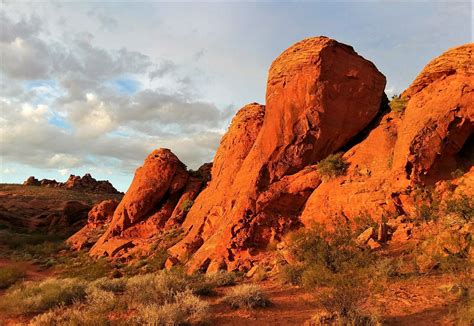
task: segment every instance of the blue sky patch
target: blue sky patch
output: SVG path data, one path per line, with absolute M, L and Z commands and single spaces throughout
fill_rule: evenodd
M 120 79 L 111 80 L 110 85 L 114 88 L 120 93 L 124 94 L 131 95 L 135 93 L 141 88 L 141 84 L 139 81 L 129 78 L 118 78 Z

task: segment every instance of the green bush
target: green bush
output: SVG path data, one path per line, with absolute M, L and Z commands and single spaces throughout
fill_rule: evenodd
M 244 284 L 235 287 L 231 289 L 225 296 L 222 301 L 230 306 L 230 307 L 235 309 L 240 308 L 252 308 L 265 307 L 269 306 L 270 302 L 268 298 L 258 286 L 253 284 Z
M 391 100 L 389 104 L 390 107 L 393 112 L 400 114 L 404 113 L 408 101 L 400 96 L 401 95 L 394 95 Z
M 112 270 L 112 266 L 105 258 L 93 259 L 85 252 L 81 252 L 80 254 L 75 257 L 69 257 L 65 259 L 59 264 L 60 274 L 62 277 L 73 278 L 79 278 L 87 280 L 93 280 L 107 276 Z
M 88 287 L 86 290 L 86 299 L 89 310 L 93 310 L 94 312 L 101 313 L 105 313 L 113 310 L 118 304 L 118 298 L 113 292 L 100 289 L 93 287 Z
M 285 266 L 282 266 L 281 270 L 278 276 L 279 280 L 284 284 L 299 285 L 302 283 L 302 275 L 304 270 L 305 269 L 299 266 L 287 265 L 283 265 Z
M 426 222 L 438 220 L 439 216 L 439 207 L 437 203 L 438 202 L 433 202 L 429 203 L 423 203 L 415 208 L 415 218 L 421 221 Z
M 446 200 L 446 213 L 452 213 L 460 217 L 468 222 L 472 221 L 474 217 L 474 200 L 470 197 L 462 193 L 459 197 Z
M 0 302 L 0 310 L 8 314 L 19 315 L 17 314 L 39 313 L 60 305 L 69 305 L 75 302 L 83 301 L 86 296 L 86 291 L 87 283 L 78 279 L 58 279 L 52 278 L 41 282 L 26 282 L 17 287 L 9 289 Z
M 316 166 L 319 173 L 325 180 L 337 177 L 345 173 L 349 165 L 343 157 L 343 153 L 339 153 L 335 154 L 332 154 L 327 157 L 319 162 Z
M 209 282 L 215 287 L 217 287 L 232 286 L 236 284 L 238 278 L 237 274 L 233 272 L 228 272 L 220 271 L 215 273 L 207 275 L 206 276 Z
M 194 201 L 190 199 L 185 199 L 181 205 L 181 208 L 184 212 L 188 212 L 191 208 L 194 203 Z
M 0 289 L 6 289 L 25 276 L 25 272 L 18 266 L 13 266 L 9 267 L 4 267 L 0 268 Z
M 98 289 L 116 293 L 120 293 L 124 291 L 127 283 L 127 281 L 125 278 L 121 278 L 111 279 L 105 277 L 92 281 L 89 285 L 89 287 L 96 288 Z

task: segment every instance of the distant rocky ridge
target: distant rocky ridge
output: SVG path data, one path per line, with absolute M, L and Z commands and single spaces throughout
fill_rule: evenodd
M 351 223 L 363 213 L 381 224 L 381 236 L 371 240 L 371 247 L 375 248 L 387 240 L 388 224 L 394 239 L 405 241 L 413 233 L 412 226 L 403 222 L 421 203 L 418 194 L 420 188 L 430 187 L 441 193 L 447 188 L 455 195 L 474 196 L 474 139 L 474 81 L 473 60 L 474 44 L 468 44 L 448 51 L 427 65 L 414 82 L 401 96 L 407 107 L 400 112 L 391 111 L 384 91 L 386 80 L 373 64 L 356 53 L 353 48 L 326 37 L 315 37 L 298 42 L 283 52 L 271 65 L 267 84 L 266 105 L 254 103 L 247 105 L 236 114 L 215 155 L 210 176 L 190 173 L 169 149 L 154 150 L 137 171 L 129 189 L 113 214 L 109 210 L 99 233 L 92 222 L 70 239 L 74 247 L 92 246 L 91 255 L 124 259 L 149 254 L 157 249 L 156 245 L 166 242 L 169 256 L 167 267 L 182 263 L 190 271 L 249 270 L 267 256 L 269 243 L 277 243 L 284 249 L 283 238 L 289 231 L 319 223 L 331 229 L 336 219 Z M 347 167 L 342 174 L 326 179 L 316 165 L 329 155 L 340 151 Z
M 40 180 L 36 179 L 34 176 L 30 176 L 22 185 L 29 186 L 38 186 L 54 188 L 60 188 L 81 191 L 99 193 L 106 193 L 115 194 L 119 193 L 108 180 L 100 181 L 96 180 L 88 173 L 83 176 L 83 177 L 71 175 L 66 182 L 62 183 L 55 180 L 44 179 Z

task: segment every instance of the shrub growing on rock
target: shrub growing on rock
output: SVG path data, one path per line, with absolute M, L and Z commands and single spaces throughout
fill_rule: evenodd
M 317 165 L 318 172 L 319 172 L 323 179 L 329 179 L 337 177 L 343 175 L 347 169 L 348 165 L 349 165 L 343 157 L 343 153 L 338 153 L 336 154 L 332 154 L 320 161 Z
M 391 111 L 400 114 L 404 113 L 408 101 L 400 96 L 401 95 L 394 95 L 391 100 L 389 104 Z

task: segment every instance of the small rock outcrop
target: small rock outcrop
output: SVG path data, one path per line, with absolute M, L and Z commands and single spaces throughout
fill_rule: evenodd
M 119 203 L 118 201 L 113 199 L 103 201 L 95 205 L 88 213 L 87 224 L 80 230 L 67 240 L 68 245 L 73 249 L 78 250 L 91 247 L 98 240 L 99 236 L 103 233 L 105 228 L 111 221 L 115 210 Z
M 22 185 L 29 186 L 39 186 L 53 188 L 60 188 L 73 190 L 77 191 L 98 193 L 102 193 L 117 194 L 119 193 L 108 180 L 96 180 L 88 173 L 83 176 L 83 177 L 71 175 L 66 182 L 62 183 L 55 181 L 57 180 L 42 179 L 41 181 L 37 179 L 33 176 L 30 176 Z
M 91 254 L 99 256 L 103 255 L 111 257 L 124 256 L 131 250 L 148 251 L 156 240 L 154 236 L 167 228 L 172 228 L 181 224 L 194 200 L 209 178 L 208 173 L 210 167 L 208 163 L 196 172 L 187 171 L 184 164 L 168 149 L 159 149 L 153 151 L 146 159 L 142 167 L 138 168 L 131 185 L 122 200 L 116 208 L 107 228 L 91 249 Z M 93 220 L 85 228 L 94 229 Z M 75 235 L 70 242 L 74 242 L 81 235 Z

